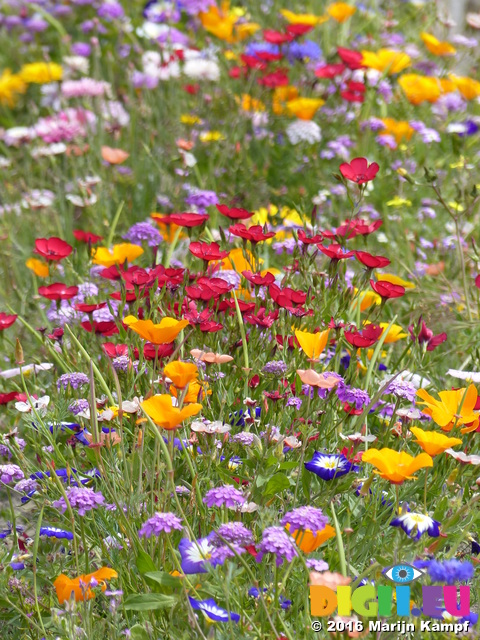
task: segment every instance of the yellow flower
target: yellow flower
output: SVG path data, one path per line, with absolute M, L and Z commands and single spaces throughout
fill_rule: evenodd
M 17 75 L 12 74 L 10 70 L 6 68 L 0 77 L 0 104 L 5 105 L 11 108 L 15 106 L 18 94 L 22 94 L 25 93 L 27 87 L 24 81 Z
M 112 250 L 106 247 L 100 247 L 92 249 L 93 263 L 101 265 L 107 268 L 114 265 L 121 265 L 126 261 L 131 262 L 143 254 L 144 250 L 140 246 L 128 243 L 121 243 L 113 246 Z
M 425 431 L 417 427 L 411 427 L 410 430 L 417 438 L 415 441 L 425 452 L 431 456 L 435 456 L 452 447 L 462 444 L 462 440 L 458 438 L 451 438 L 433 431 Z
M 328 21 L 328 16 L 319 16 L 312 14 L 301 14 L 295 13 L 289 10 L 283 9 L 279 11 L 287 21 L 291 24 L 303 24 L 313 26 L 324 23 L 324 22 Z
M 381 49 L 376 52 L 368 51 L 362 51 L 362 64 L 369 68 L 375 69 L 383 73 L 385 72 L 389 75 L 396 74 L 410 66 L 411 60 L 409 56 L 405 53 L 388 49 Z
M 404 139 L 409 141 L 414 132 L 414 130 L 407 121 L 398 121 L 392 118 L 383 118 L 382 121 L 385 127 L 382 133 L 386 133 L 394 136 L 397 143 Z
M 199 15 L 200 20 L 204 29 L 213 35 L 221 39 L 231 43 L 235 41 L 233 34 L 233 29 L 235 24 L 239 19 L 239 17 L 235 12 L 229 11 L 229 2 L 222 2 L 222 7 L 220 8 L 214 4 L 210 5 L 208 12 L 201 12 Z
M 337 2 L 330 5 L 328 5 L 326 9 L 328 14 L 335 20 L 340 23 L 344 22 L 348 19 L 356 12 L 356 8 L 344 2 Z
M 241 100 L 240 104 L 243 111 L 252 112 L 261 112 L 265 111 L 265 104 L 260 100 L 254 98 L 248 94 L 242 94 Z M 239 101 L 238 97 L 236 101 Z
M 380 450 L 371 448 L 366 451 L 362 457 L 362 461 L 373 465 L 379 470 L 374 472 L 378 474 L 383 478 L 389 481 L 393 484 L 401 484 L 407 479 L 416 479 L 412 474 L 422 468 L 433 466 L 433 460 L 428 454 L 422 453 L 414 457 L 405 452 L 400 452 L 388 448 L 384 448 Z
M 250 36 L 260 29 L 260 25 L 258 23 L 250 22 L 242 22 L 244 23 L 234 24 L 234 31 L 237 36 L 233 39 L 236 41 L 241 41 Z
M 424 389 L 417 390 L 417 394 L 423 401 L 418 403 L 426 405 L 422 412 L 431 417 L 435 423 L 439 425 L 443 431 L 450 432 L 456 426 L 468 425 L 461 430 L 461 433 L 467 433 L 476 430 L 479 423 L 479 415 L 473 411 L 478 397 L 478 392 L 472 383 L 468 388 L 442 391 L 438 393 L 440 400 L 435 399 Z
M 382 300 L 380 296 L 373 291 L 361 291 L 359 294 L 358 289 L 354 289 L 354 293 L 358 295 L 358 299 L 354 301 L 353 308 L 355 308 L 360 300 L 360 310 L 363 311 L 369 308 L 374 305 L 380 305 Z
M 400 196 L 396 196 L 392 199 L 390 200 L 385 204 L 388 206 L 393 206 L 397 207 L 406 206 L 411 206 L 412 202 L 408 199 L 402 198 Z
M 188 390 L 183 399 L 184 404 L 201 402 L 207 395 L 211 395 L 212 391 L 208 387 L 208 383 L 204 382 L 199 382 L 198 380 L 194 380 L 188 384 Z M 183 391 L 177 391 L 176 387 L 172 385 L 169 390 L 174 397 L 178 397 L 179 393 L 183 393 Z
M 222 261 L 222 270 L 234 270 L 240 273 L 246 270 L 253 270 L 254 256 L 250 251 L 237 248 L 230 251 L 228 256 Z M 263 260 L 259 259 L 260 264 L 263 264 Z
M 389 344 L 394 343 L 406 337 L 408 337 L 408 333 L 405 333 L 402 327 L 398 325 L 393 324 L 388 331 L 384 340 L 384 344 Z M 378 324 L 383 330 L 382 335 L 387 329 L 390 323 L 383 322 Z
M 172 430 L 180 426 L 183 421 L 187 418 L 198 414 L 202 409 L 202 405 L 198 403 L 189 404 L 181 409 L 173 406 L 171 396 L 167 394 L 153 396 L 141 403 L 141 407 L 152 420 L 156 424 L 167 430 Z
M 159 324 L 155 324 L 150 320 L 140 320 L 131 315 L 125 317 L 123 322 L 131 329 L 138 334 L 142 338 L 154 344 L 167 344 L 173 342 L 180 332 L 189 324 L 188 320 L 179 320 L 169 317 L 164 317 Z
M 37 62 L 23 65 L 20 71 L 19 75 L 24 82 L 27 83 L 43 84 L 58 81 L 62 79 L 63 70 L 61 66 L 55 63 L 49 62 Z
M 34 272 L 37 277 L 45 278 L 49 276 L 49 269 L 48 264 L 43 262 L 40 260 L 34 258 L 30 258 L 25 263 L 27 267 Z
M 298 89 L 290 84 L 286 86 L 276 87 L 273 93 L 272 102 L 272 108 L 273 112 L 277 115 L 282 115 L 285 111 L 286 105 L 288 101 L 291 101 L 298 97 Z
M 461 94 L 466 100 L 470 100 L 474 99 L 480 95 L 480 82 L 467 77 L 461 77 L 453 75 L 448 76 Z
M 456 54 L 456 50 L 450 43 L 443 41 L 439 41 L 436 37 L 430 34 L 423 32 L 420 35 L 420 36 L 426 47 L 433 55 L 440 56 L 448 56 Z
M 175 387 L 182 389 L 186 387 L 190 383 L 198 378 L 198 369 L 196 365 L 192 363 L 187 363 L 179 361 L 173 361 L 166 365 L 163 372 L 165 377 L 170 379 Z
M 399 78 L 398 83 L 403 90 L 408 100 L 414 105 L 418 105 L 425 101 L 432 103 L 436 102 L 442 93 L 442 87 L 437 78 L 423 76 L 416 74 L 404 74 Z
M 407 289 L 413 289 L 417 286 L 415 284 L 409 281 L 403 279 L 395 275 L 386 273 L 377 273 L 376 276 L 378 281 L 384 281 L 388 282 L 392 284 L 399 285 Z
M 199 124 L 203 121 L 197 116 L 196 116 L 188 114 L 184 114 L 180 116 L 180 122 L 183 124 L 192 125 Z
M 206 131 L 208 132 L 204 132 L 200 133 L 199 137 L 200 141 L 205 143 L 219 141 L 224 140 L 226 139 L 224 135 L 220 132 L 218 131 Z
M 327 330 L 317 333 L 310 333 L 305 331 L 295 330 L 295 335 L 302 349 L 307 355 L 311 359 L 317 360 L 323 352 L 328 342 L 329 330 Z
M 325 102 L 324 100 L 320 99 L 299 97 L 288 101 L 286 104 L 287 110 L 301 120 L 311 120 L 314 116 L 316 112 Z

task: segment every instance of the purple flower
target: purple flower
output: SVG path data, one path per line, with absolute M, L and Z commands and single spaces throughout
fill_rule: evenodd
M 161 513 L 157 512 L 143 524 L 142 528 L 139 531 L 139 536 L 143 536 L 147 538 L 154 536 L 158 537 L 163 532 L 170 533 L 174 530 L 182 531 L 183 527 L 181 523 L 181 518 L 172 513 L 168 512 Z
M 12 481 L 18 481 L 24 479 L 24 474 L 18 465 L 12 464 L 7 464 L 5 465 L 0 465 L 0 481 L 6 484 L 10 484 Z
M 307 567 L 312 569 L 317 572 L 328 571 L 329 567 L 329 566 L 324 560 L 314 559 L 308 559 L 306 562 Z
M 215 4 L 214 0 L 177 0 L 177 4 L 180 9 L 184 11 L 189 15 L 196 15 L 203 12 L 208 12 L 210 6 Z
M 219 204 L 219 200 L 216 193 L 213 191 L 208 190 L 194 189 L 189 186 L 189 195 L 185 199 L 185 203 L 192 206 L 196 207 L 198 213 L 205 213 L 207 207 Z
M 224 505 L 230 508 L 235 509 L 237 505 L 241 505 L 245 502 L 245 498 L 240 491 L 231 485 L 224 485 L 219 487 L 209 490 L 203 500 L 210 508 L 214 506 L 220 507 Z
M 431 537 L 437 537 L 440 535 L 439 528 L 440 523 L 427 515 L 412 512 L 408 512 L 401 515 L 390 522 L 390 526 L 400 527 L 409 536 L 413 531 L 417 534 L 413 537 L 418 540 L 425 532 Z
M 178 549 L 181 556 L 181 565 L 182 571 L 186 574 L 203 573 L 207 573 L 206 563 L 211 561 L 212 555 L 215 549 L 212 543 L 212 534 L 210 536 L 193 541 L 185 538 L 180 541 Z M 210 564 L 222 564 L 217 561 Z
M 96 493 L 93 489 L 82 487 L 71 487 L 66 491 L 67 498 L 70 505 L 73 509 L 77 509 L 80 516 L 84 516 L 86 512 L 104 505 L 105 499 L 101 492 Z M 63 496 L 58 500 L 53 502 L 53 506 L 65 513 L 67 506 L 66 502 Z
M 87 43 L 82 42 L 78 42 L 72 44 L 71 50 L 74 55 L 76 55 L 84 57 L 88 57 L 91 53 L 91 46 Z
M 237 434 L 233 436 L 232 441 L 243 445 L 244 446 L 250 446 L 253 444 L 254 440 L 254 435 L 253 433 L 244 431 Z
M 392 380 L 389 384 L 387 388 L 384 392 L 386 394 L 392 394 L 399 398 L 403 398 L 409 401 L 413 402 L 416 397 L 416 389 L 414 385 L 410 382 L 406 380 L 403 380 L 398 377 L 396 379 Z
M 296 397 L 292 397 L 287 400 L 286 406 L 292 406 L 297 410 L 301 409 L 302 403 L 302 399 Z
M 229 543 L 243 546 L 247 546 L 254 543 L 254 541 L 252 532 L 240 522 L 230 522 L 221 525 L 218 529 L 217 532 L 221 537 Z M 223 545 L 223 541 L 213 535 L 212 537 L 213 544 L 219 546 Z
M 290 525 L 289 532 L 292 534 L 299 530 L 303 531 L 308 530 L 315 532 L 323 530 L 326 526 L 328 522 L 328 517 L 324 515 L 321 509 L 310 506 L 301 506 L 285 514 L 281 521 L 282 526 Z
M 113 20 L 123 18 L 124 14 L 124 10 L 122 6 L 114 0 L 109 0 L 103 3 L 98 10 L 98 16 L 107 20 Z
M 113 366 L 115 370 L 127 371 L 129 367 L 130 363 L 130 358 L 127 356 L 121 356 L 114 358 L 112 361 L 112 366 Z
M 73 415 L 78 415 L 81 413 L 89 412 L 90 408 L 89 401 L 85 399 L 74 400 L 69 406 L 68 409 Z
M 20 480 L 14 487 L 14 490 L 18 492 L 25 493 L 30 493 L 36 491 L 38 487 L 38 484 L 35 479 L 29 478 Z
M 263 373 L 272 374 L 277 377 L 281 377 L 285 374 L 287 370 L 287 366 L 285 362 L 281 361 L 271 361 L 266 363 L 262 370 Z
M 262 535 L 262 539 L 258 547 L 259 552 L 256 558 L 256 562 L 261 562 L 265 554 L 270 553 L 276 555 L 276 562 L 277 566 L 281 565 L 284 559 L 288 562 L 292 561 L 294 557 L 298 556 L 298 552 L 295 545 L 293 537 L 288 534 L 282 527 L 274 526 L 265 529 Z
M 456 559 L 448 559 L 450 560 L 440 561 L 432 560 L 429 564 L 427 570 L 432 581 L 445 583 L 450 585 L 459 582 L 463 582 L 471 579 L 474 574 L 474 570 L 472 564 L 467 561 L 463 562 Z
M 76 389 L 89 383 L 89 377 L 85 374 L 76 372 L 78 373 L 70 373 L 64 374 L 58 378 L 57 383 L 57 390 L 63 388 L 65 391 L 69 385 L 72 389 Z
M 59 539 L 63 539 L 72 540 L 74 536 L 72 532 L 52 527 L 41 527 L 39 534 L 41 536 L 53 537 Z
M 188 595 L 190 604 L 193 609 L 202 611 L 206 615 L 209 620 L 219 622 L 227 622 L 231 620 L 237 623 L 240 619 L 239 614 L 225 610 L 217 605 L 214 599 L 210 599 L 202 601 L 197 600 Z
M 345 384 L 343 380 L 339 382 L 336 391 L 337 397 L 342 403 L 346 402 L 350 405 L 354 405 L 356 409 L 360 409 L 369 404 L 370 402 L 370 397 L 368 393 L 361 389 L 354 388 L 346 384 Z
M 223 565 L 226 560 L 235 557 L 244 553 L 246 551 L 243 547 L 236 545 L 232 545 L 233 549 L 228 546 L 224 545 L 224 546 L 217 547 L 212 551 L 211 558 L 211 562 L 214 566 L 218 564 Z
M 342 454 L 328 454 L 315 451 L 312 460 L 304 463 L 304 465 L 307 470 L 312 472 L 322 479 L 327 481 L 341 477 L 352 471 L 356 472 L 359 468 L 348 461 L 349 460 Z
M 146 242 L 148 246 L 153 247 L 160 245 L 163 239 L 158 229 L 148 222 L 140 222 L 133 225 L 123 237 L 123 238 L 136 245 L 140 245 L 144 242 Z

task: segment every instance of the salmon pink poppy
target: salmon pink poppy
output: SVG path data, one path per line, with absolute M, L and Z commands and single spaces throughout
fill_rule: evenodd
M 50 300 L 67 300 L 73 298 L 78 292 L 78 286 L 69 286 L 65 284 L 61 283 L 54 283 L 48 286 L 43 286 L 39 287 L 38 291 L 39 295 L 46 298 Z
M 35 252 L 50 261 L 59 261 L 69 256 L 73 249 L 72 246 L 60 238 L 56 237 L 52 237 L 50 238 L 40 238 L 35 240 Z
M 367 158 L 362 157 L 351 159 L 350 163 L 342 163 L 339 168 L 342 175 L 348 180 L 359 184 L 363 184 L 373 180 L 378 172 L 379 170 L 379 166 L 376 162 L 368 164 Z
M 405 294 L 406 288 L 400 285 L 392 284 L 391 282 L 385 281 L 380 280 L 376 282 L 370 279 L 370 283 L 373 290 L 385 300 L 392 298 L 396 298 L 401 297 Z
M 242 220 L 247 219 L 253 216 L 255 212 L 250 212 L 243 208 L 229 207 L 225 205 L 216 205 L 217 210 L 223 215 L 231 219 Z
M 13 314 L 11 315 L 3 313 L 0 313 L 0 331 L 2 331 L 8 328 L 14 324 L 17 318 L 17 315 Z

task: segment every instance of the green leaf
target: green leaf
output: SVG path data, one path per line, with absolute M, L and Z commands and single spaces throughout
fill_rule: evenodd
M 312 474 L 304 468 L 301 473 L 302 473 L 302 487 L 305 498 L 308 503 L 310 500 L 310 488 L 312 476 Z
M 279 467 L 280 470 L 284 470 L 286 471 L 298 468 L 299 465 L 297 461 L 288 461 L 280 464 Z
M 151 640 L 151 637 L 146 630 L 139 624 L 137 624 L 130 628 L 131 638 L 134 640 Z
M 126 610 L 142 611 L 146 611 L 170 608 L 174 606 L 177 600 L 173 596 L 155 593 L 145 593 L 143 594 L 133 594 L 127 597 L 124 603 Z
M 154 563 L 150 556 L 144 551 L 140 550 L 136 560 L 136 564 L 138 569 L 141 574 L 144 574 L 148 572 L 155 572 L 157 568 Z
M 288 478 L 285 474 L 281 473 L 276 473 L 270 478 L 262 495 L 266 496 L 273 495 L 281 492 L 290 487 L 290 482 Z
M 154 581 L 162 586 L 167 587 L 177 587 L 181 586 L 181 582 L 180 578 L 176 578 L 168 573 L 160 571 L 156 571 L 152 572 L 148 572 L 144 573 L 144 577 Z

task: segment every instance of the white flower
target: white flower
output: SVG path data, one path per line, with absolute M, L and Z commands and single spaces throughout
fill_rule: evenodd
M 65 198 L 75 206 L 81 208 L 94 205 L 98 201 L 97 195 L 93 193 L 88 196 L 83 196 L 79 195 L 71 194 L 66 195 Z
M 241 513 L 251 513 L 257 511 L 259 507 L 256 503 L 252 502 L 245 502 L 241 505 L 238 505 L 236 510 L 240 512 Z
M 345 440 L 348 440 L 354 442 L 373 442 L 377 440 L 377 437 L 374 435 L 369 435 L 365 436 L 358 432 L 355 432 L 357 433 L 346 435 L 340 432 L 340 437 Z
M 23 143 L 29 142 L 36 137 L 36 133 L 33 128 L 25 127 L 13 127 L 6 130 L 3 135 L 3 140 L 7 146 L 19 146 Z
M 451 369 L 447 370 L 447 375 L 464 380 L 475 383 L 480 383 L 480 372 L 466 371 Z
M 221 433 L 225 433 L 231 430 L 230 425 L 225 424 L 220 421 L 211 422 L 209 421 L 194 421 L 191 425 L 192 431 L 197 432 L 209 434 Z
M 141 406 L 141 402 L 142 400 L 137 397 L 133 397 L 135 398 L 131 401 L 122 401 L 122 404 L 121 408 L 123 412 L 134 414 L 132 413 L 138 413 L 140 410 Z
M 16 402 L 15 407 L 19 412 L 24 413 L 29 413 L 35 409 L 40 415 L 45 415 L 50 399 L 49 395 L 46 395 L 35 400 L 32 396 L 31 399 L 31 405 L 29 401 L 23 402 Z
M 200 80 L 218 81 L 220 77 L 220 69 L 218 63 L 213 60 L 198 58 L 195 59 L 187 60 L 184 65 L 183 72 L 190 78 Z
M 48 145 L 34 148 L 30 152 L 31 156 L 35 159 L 41 157 L 46 157 L 50 156 L 63 154 L 67 151 L 67 147 L 64 143 L 60 142 L 61 143 L 55 143 Z
M 29 375 L 33 372 L 46 371 L 51 369 L 54 365 L 51 363 L 43 363 L 39 364 L 33 364 L 25 365 L 20 369 L 19 367 L 3 371 L 0 372 L 0 377 L 7 379 L 20 375 L 21 371 L 25 375 Z
M 463 452 L 459 451 L 455 451 L 452 449 L 448 449 L 444 452 L 447 454 L 454 458 L 454 459 L 466 464 L 470 464 L 476 466 L 480 465 L 480 455 L 468 455 Z
M 67 68 L 67 70 L 76 71 L 83 74 L 88 75 L 89 71 L 89 59 L 82 56 L 63 56 L 62 59 L 62 66 Z
M 410 382 L 417 389 L 426 387 L 431 384 L 431 381 L 407 370 L 405 370 L 398 375 L 396 379 L 399 380 L 405 380 Z
M 193 154 L 183 150 L 179 150 L 180 154 L 181 157 L 183 162 L 186 167 L 192 167 L 196 165 L 197 161 L 194 155 Z
M 286 132 L 288 138 L 291 144 L 297 144 L 301 142 L 306 142 L 311 144 L 320 142 L 322 138 L 320 127 L 315 122 L 302 120 L 299 119 L 294 121 L 287 127 Z

